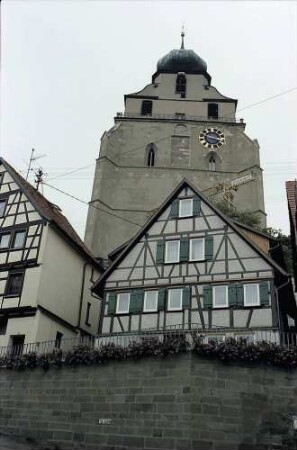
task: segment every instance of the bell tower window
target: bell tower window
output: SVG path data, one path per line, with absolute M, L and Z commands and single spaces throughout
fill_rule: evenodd
M 211 119 L 218 119 L 218 104 L 214 103 L 209 103 L 208 106 L 208 118 Z
M 156 153 L 156 149 L 154 144 L 149 144 L 146 149 L 146 165 L 149 167 L 154 167 L 155 165 Z
M 141 111 L 141 115 L 150 115 L 152 114 L 152 110 L 153 102 L 150 100 L 145 100 L 143 101 L 142 102 Z
M 209 170 L 212 171 L 216 171 L 216 160 L 214 156 L 212 156 L 214 155 L 210 156 L 209 161 Z
M 182 73 L 178 73 L 176 80 L 176 93 L 180 93 L 183 98 L 185 97 L 186 93 L 186 78 L 185 73 L 180 72 Z

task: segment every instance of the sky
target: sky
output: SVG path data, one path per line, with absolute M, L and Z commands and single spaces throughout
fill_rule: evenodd
M 35 160 L 32 167 L 36 171 L 41 165 L 47 183 L 69 194 L 64 194 L 47 186 L 42 187 L 44 194 L 52 202 L 59 205 L 79 234 L 83 237 L 88 206 L 68 196 L 73 196 L 87 202 L 91 199 L 95 160 L 98 156 L 102 133 L 113 125 L 113 117 L 124 108 L 123 95 L 142 89 L 150 81 L 158 60 L 171 49 L 180 47 L 180 31 L 183 23 L 186 31 L 186 48 L 191 48 L 206 61 L 213 85 L 224 95 L 238 99 L 238 118 L 243 117 L 247 125 L 246 132 L 249 137 L 259 141 L 261 164 L 264 171 L 264 190 L 268 225 L 290 232 L 284 181 L 296 179 L 297 169 L 297 113 L 297 25 L 297 1 L 139 1 L 3 0 L 1 6 L 1 155 L 26 176 L 32 147 L 36 156 L 46 155 Z M 34 182 L 33 170 L 28 179 Z

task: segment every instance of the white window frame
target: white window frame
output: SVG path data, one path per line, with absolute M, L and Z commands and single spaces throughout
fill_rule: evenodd
M 193 198 L 183 198 L 185 199 L 180 199 L 179 202 L 179 217 L 181 218 L 188 217 L 192 217 L 193 215 Z M 181 205 L 183 201 L 191 201 L 191 209 L 190 214 L 188 214 L 182 215 L 181 212 Z
M 226 285 L 216 285 L 218 286 L 213 286 L 213 308 L 228 308 L 229 306 L 228 290 L 228 286 Z M 216 304 L 216 298 L 215 291 L 217 287 L 224 287 L 226 292 L 226 301 L 224 305 L 221 304 L 217 305 Z
M 190 239 L 189 257 L 189 260 L 192 261 L 204 261 L 205 259 L 205 238 L 192 238 L 194 239 Z M 192 256 L 192 251 L 193 241 L 196 241 L 199 240 L 203 241 L 203 253 L 202 258 L 198 259 L 193 259 Z
M 175 263 L 180 262 L 180 240 L 174 239 L 166 241 L 165 242 L 165 263 Z M 168 249 L 167 244 L 171 242 L 177 242 L 178 244 L 178 252 L 177 259 L 173 261 L 168 261 Z
M 247 307 L 260 306 L 260 294 L 259 283 L 247 283 L 243 285 L 244 289 L 244 306 Z M 246 292 L 247 286 L 251 286 L 252 285 L 257 287 L 257 303 L 253 303 L 247 302 L 246 297 Z
M 131 294 L 126 292 L 122 292 L 117 294 L 116 305 L 116 314 L 125 314 L 129 313 L 130 303 L 130 298 Z M 128 307 L 126 310 L 119 310 L 119 302 L 120 296 L 123 294 L 127 295 L 129 296 Z
M 158 290 L 154 290 L 150 291 L 145 291 L 144 296 L 144 301 L 143 312 L 156 312 L 158 309 Z M 154 293 L 156 298 L 155 299 L 156 303 L 156 307 L 154 308 L 147 308 L 147 295 L 150 293 Z
M 167 310 L 170 311 L 181 311 L 182 309 L 182 305 L 183 289 L 181 288 L 177 288 L 175 289 L 169 289 L 168 292 L 168 301 Z M 176 290 L 180 291 L 180 307 L 171 307 L 170 303 L 171 299 L 171 295 L 172 291 L 178 291 Z

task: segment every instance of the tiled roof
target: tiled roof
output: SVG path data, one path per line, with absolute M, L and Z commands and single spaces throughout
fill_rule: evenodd
M 81 252 L 89 259 L 97 265 L 99 269 L 103 270 L 101 266 L 94 256 L 81 239 L 68 220 L 62 213 L 60 209 L 49 201 L 16 171 L 5 159 L 1 157 L 0 161 L 21 189 L 32 203 L 41 216 L 49 222 L 56 226 L 69 241 Z
M 295 181 L 287 181 L 286 184 L 286 188 L 288 203 L 290 212 L 294 225 L 295 230 L 296 232 L 297 224 L 297 219 L 296 215 L 297 205 L 297 180 L 293 180 Z

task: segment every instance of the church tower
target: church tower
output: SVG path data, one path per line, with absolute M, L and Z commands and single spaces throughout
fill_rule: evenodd
M 233 185 L 232 203 L 241 210 L 249 210 L 258 214 L 264 227 L 266 222 L 264 202 L 262 171 L 260 164 L 258 142 L 245 135 L 245 123 L 235 117 L 237 100 L 224 96 L 212 85 L 205 61 L 192 50 L 185 49 L 183 32 L 181 48 L 172 50 L 158 61 L 157 70 L 152 77 L 152 82 L 138 92 L 125 95 L 125 109 L 123 113 L 117 113 L 114 126 L 102 135 L 100 152 L 96 167 L 93 189 L 87 220 L 85 242 L 95 255 L 106 258 L 108 253 L 132 238 L 135 234 L 182 179 L 186 178 L 206 195 L 223 195 L 227 188 Z

